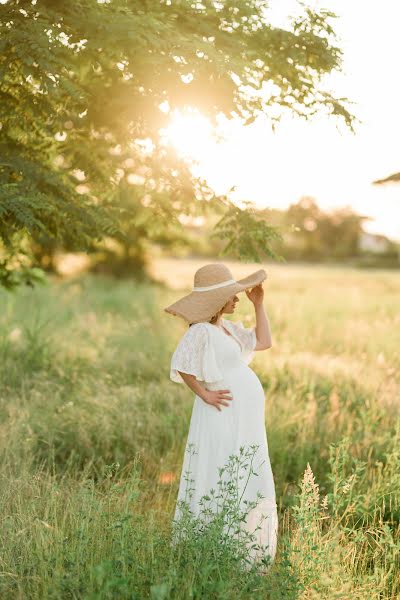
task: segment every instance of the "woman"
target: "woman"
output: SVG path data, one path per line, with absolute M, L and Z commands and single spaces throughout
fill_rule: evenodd
M 268 276 L 263 268 L 243 279 L 236 281 L 227 267 L 219 262 L 203 266 L 195 272 L 193 291 L 164 309 L 168 313 L 183 318 L 189 325 L 172 356 L 170 374 L 172 381 L 186 384 L 195 394 L 174 519 L 177 523 L 181 514 L 181 501 L 187 502 L 193 514 L 197 516 L 201 513 L 202 498 L 217 488 L 222 466 L 227 465 L 231 455 L 243 456 L 243 450 L 253 449 L 252 464 L 256 476 L 238 478 L 240 507 L 250 506 L 244 526 L 254 537 L 260 549 L 250 551 L 250 560 L 266 557 L 272 563 L 276 552 L 278 521 L 274 481 L 270 462 L 265 424 L 265 399 L 263 387 L 256 374 L 248 365 L 255 352 L 268 349 L 272 344 L 268 318 L 264 310 L 262 281 Z M 255 308 L 256 327 L 246 329 L 242 323 L 222 318 L 223 313 L 232 314 L 239 299 L 237 294 L 244 291 Z M 190 497 L 188 500 L 188 487 L 191 480 Z M 214 512 L 218 508 L 216 500 L 213 506 Z

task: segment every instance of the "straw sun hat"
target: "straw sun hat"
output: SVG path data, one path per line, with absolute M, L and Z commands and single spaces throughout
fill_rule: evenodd
M 228 267 L 221 263 L 211 263 L 200 268 L 195 272 L 194 279 L 194 284 L 191 293 L 181 298 L 169 306 L 164 308 L 164 311 L 171 314 L 182 318 L 190 324 L 209 320 L 225 305 L 229 298 L 238 293 L 254 287 L 267 278 L 267 272 L 263 269 L 258 270 L 244 278 L 237 280 L 234 279 L 232 274 Z

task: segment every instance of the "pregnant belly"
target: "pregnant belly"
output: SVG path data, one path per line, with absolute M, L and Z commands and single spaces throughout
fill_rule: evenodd
M 240 368 L 230 370 L 225 373 L 225 379 L 227 386 L 231 391 L 234 399 L 237 399 L 240 404 L 244 404 L 248 408 L 252 407 L 254 408 L 262 404 L 263 408 L 265 399 L 263 387 L 257 375 L 251 368 L 244 364 Z
M 243 445 L 248 450 L 251 445 L 255 444 L 261 447 L 260 453 L 265 454 L 265 400 L 264 391 L 257 375 L 244 363 L 233 369 L 227 369 L 223 371 L 224 379 L 219 382 L 214 382 L 211 387 L 215 390 L 220 389 L 229 389 L 233 399 L 226 401 L 230 404 L 220 406 L 220 410 L 196 396 L 193 408 L 189 437 L 189 441 L 195 443 L 202 460 L 216 462 L 221 466 L 225 464 L 231 453 L 236 454 Z
M 246 418 L 246 414 L 253 413 L 253 416 L 263 418 L 265 397 L 262 385 L 258 377 L 254 371 L 244 363 L 241 363 L 235 368 L 223 370 L 224 379 L 218 382 L 206 384 L 206 388 L 210 390 L 217 390 L 226 389 L 230 390 L 233 399 L 229 401 L 229 406 L 221 406 L 221 412 L 213 406 L 209 405 L 196 396 L 196 401 L 201 402 L 205 411 L 220 414 L 224 413 L 241 418 Z

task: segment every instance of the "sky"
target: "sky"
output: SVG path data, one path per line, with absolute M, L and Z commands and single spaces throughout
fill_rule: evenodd
M 251 200 L 261 207 L 285 208 L 304 195 L 311 195 L 322 208 L 327 210 L 350 205 L 356 212 L 373 218 L 363 224 L 367 232 L 383 234 L 400 242 L 400 185 L 372 186 L 372 181 L 400 171 L 400 120 L 399 116 L 400 90 L 398 79 L 400 52 L 400 37 L 397 32 L 400 19 L 400 2 L 396 0 L 382 0 L 378 2 L 355 0 L 315 0 L 310 6 L 329 9 L 339 16 L 330 22 L 339 36 L 339 45 L 344 52 L 342 73 L 329 76 L 327 84 L 335 96 L 348 98 L 354 102 L 351 110 L 362 123 L 356 125 L 356 134 L 352 133 L 334 118 L 321 115 L 311 121 L 291 117 L 283 118 L 274 134 L 266 118 L 259 118 L 253 125 L 246 127 L 230 124 L 225 131 L 226 141 L 218 145 L 212 142 L 206 124 L 200 120 L 184 123 L 176 121 L 173 136 L 181 150 L 190 145 L 192 155 L 200 161 L 196 172 L 205 177 L 216 192 L 223 193 L 233 186 L 237 186 L 231 198 L 237 201 Z M 295 0 L 271 0 L 270 21 L 277 26 L 283 26 L 287 16 L 297 10 Z

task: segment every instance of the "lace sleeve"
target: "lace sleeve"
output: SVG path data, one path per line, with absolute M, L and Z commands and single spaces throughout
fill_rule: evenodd
M 172 356 L 170 371 L 170 379 L 175 382 L 180 383 L 185 383 L 178 371 L 194 375 L 197 380 L 209 383 L 223 380 L 223 376 L 217 364 L 215 353 L 207 326 L 203 323 L 195 323 L 185 332 Z
M 249 364 L 253 358 L 255 354 L 255 348 L 257 341 L 255 327 L 249 328 L 245 328 L 241 321 L 233 322 L 235 321 L 229 321 L 233 334 L 236 336 L 240 343 L 242 348 L 242 357 L 246 364 Z

